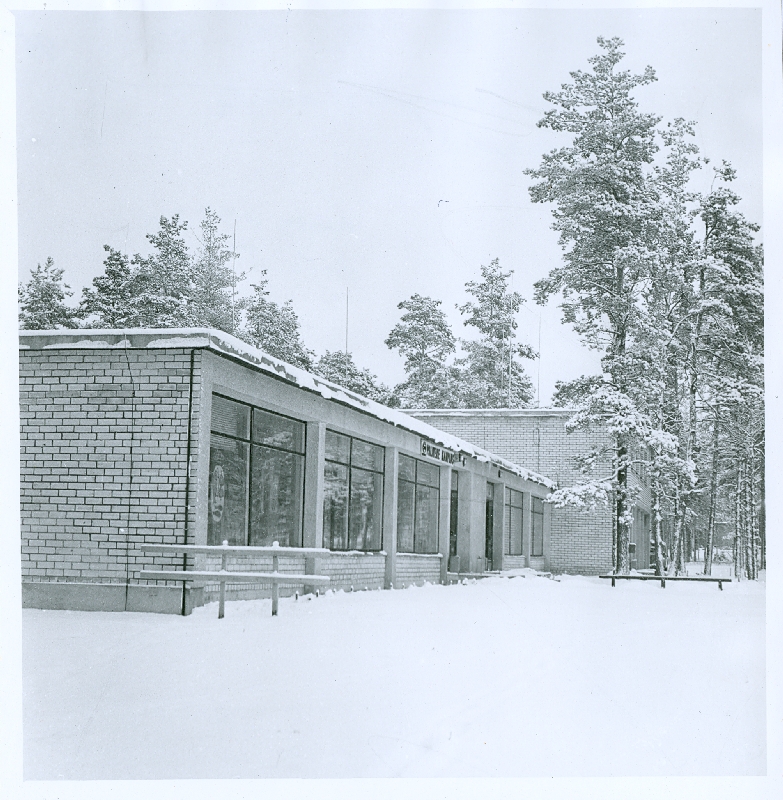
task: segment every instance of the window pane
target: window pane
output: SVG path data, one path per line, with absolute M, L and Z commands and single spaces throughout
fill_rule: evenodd
M 304 438 L 305 424 L 300 422 L 254 408 L 253 415 L 253 443 L 262 444 L 299 453 L 304 453 Z
M 436 466 L 422 461 L 417 461 L 417 483 L 423 484 L 437 488 L 439 487 L 440 468 Z
M 416 478 L 415 471 L 416 462 L 413 458 L 400 454 L 399 459 L 399 479 L 413 482 Z
M 244 439 L 249 439 L 250 407 L 213 394 L 212 399 L 212 417 L 211 430 L 218 433 L 222 433 Z
M 364 550 L 381 550 L 381 529 L 383 486 L 383 476 L 378 473 L 355 469 L 351 469 L 349 549 Z
M 414 551 L 418 553 L 434 553 L 438 551 L 438 518 L 439 490 L 428 486 L 416 485 L 416 509 L 415 532 Z
M 323 546 L 328 549 L 339 550 L 348 549 L 348 468 L 335 463 L 325 462 L 324 469 L 324 508 L 323 531 Z
M 301 538 L 304 460 L 302 456 L 259 446 L 252 445 L 250 533 L 250 544 L 254 546 L 269 546 L 276 540 L 282 546 L 301 546 Z
M 355 439 L 352 442 L 351 466 L 375 471 L 382 472 L 384 468 L 384 451 L 381 447 Z
M 226 539 L 230 545 L 246 545 L 246 515 L 248 491 L 248 444 L 213 434 L 211 438 L 208 498 L 208 545 L 219 545 Z
M 531 539 L 531 556 L 543 556 L 543 502 L 540 498 L 531 497 L 531 518 L 532 522 Z
M 327 430 L 325 444 L 325 457 L 327 460 L 336 461 L 344 464 L 348 464 L 350 459 L 350 438 L 346 436 Z
M 413 552 L 414 542 L 414 508 L 415 488 L 414 484 L 401 480 L 398 485 L 398 512 L 397 535 L 397 552 Z
M 522 508 L 523 500 L 523 493 L 512 489 L 507 489 L 506 502 L 511 505 L 518 508 Z
M 522 509 L 515 506 L 508 506 L 509 516 L 508 522 L 509 526 L 509 555 L 521 555 L 523 551 L 522 546 Z
M 452 470 L 451 475 L 451 487 L 452 491 L 458 490 L 459 486 L 459 474 L 456 470 Z

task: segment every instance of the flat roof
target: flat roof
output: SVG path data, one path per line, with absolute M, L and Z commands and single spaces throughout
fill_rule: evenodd
M 299 368 L 275 358 L 231 335 L 214 329 L 202 328 L 185 328 L 181 329 L 87 329 L 44 331 L 23 330 L 19 332 L 19 350 L 88 349 L 98 350 L 113 349 L 184 349 L 195 348 L 208 349 L 224 357 L 228 357 L 283 381 L 320 395 L 330 401 L 339 403 L 430 440 L 446 448 L 471 457 L 480 462 L 490 463 L 506 471 L 551 489 L 556 488 L 556 483 L 550 479 L 516 464 L 460 438 L 444 432 L 398 409 L 390 408 Z M 418 414 L 432 413 L 428 410 L 412 412 Z M 466 410 L 444 410 L 452 413 Z

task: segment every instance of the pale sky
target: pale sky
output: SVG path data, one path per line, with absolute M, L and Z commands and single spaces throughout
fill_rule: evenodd
M 546 405 L 555 382 L 598 371 L 598 361 L 560 321 L 556 302 L 543 309 L 532 303 L 532 288 L 561 258 L 547 207 L 531 204 L 523 169 L 538 165 L 542 154 L 566 141 L 535 125 L 547 107 L 541 93 L 557 89 L 598 50 L 596 36 L 620 36 L 625 42 L 625 67 L 637 72 L 652 64 L 659 82 L 636 91 L 642 110 L 697 121 L 697 144 L 715 163 L 729 159 L 740 173 L 736 185 L 747 217 L 761 223 L 762 152 L 761 13 L 751 9 L 576 10 L 163 12 L 16 12 L 19 260 L 20 280 L 50 254 L 77 291 L 102 271 L 104 242 L 132 254 L 150 252 L 144 234 L 156 231 L 158 218 L 179 213 L 195 230 L 207 205 L 221 216 L 225 233 L 237 226 L 238 267 L 253 277 L 266 268 L 273 300 L 293 299 L 306 344 L 317 352 L 344 348 L 346 286 L 349 290 L 349 347 L 357 361 L 391 385 L 403 379 L 402 359 L 383 344 L 400 315 L 396 304 L 416 292 L 441 299 L 458 337 L 465 332 L 454 304 L 465 302 L 464 283 L 479 276 L 480 266 L 497 257 L 529 303 L 518 315 L 521 339 L 537 349 L 541 313 L 540 398 Z M 528 361 L 528 371 L 536 384 L 539 364 Z M 702 171 L 702 189 L 709 184 L 709 171 Z

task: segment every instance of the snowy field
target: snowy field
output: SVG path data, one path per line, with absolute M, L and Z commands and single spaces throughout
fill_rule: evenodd
M 212 603 L 189 616 L 25 610 L 23 615 L 24 659 L 24 779 L 335 777 L 759 775 L 766 772 L 765 731 L 764 583 L 693 585 L 622 582 L 615 588 L 596 578 L 565 577 L 555 581 L 526 572 L 524 577 L 486 579 L 475 584 L 354 593 L 331 593 L 317 599 L 281 599 L 279 618 L 270 617 L 270 601 L 229 602 L 222 621 Z

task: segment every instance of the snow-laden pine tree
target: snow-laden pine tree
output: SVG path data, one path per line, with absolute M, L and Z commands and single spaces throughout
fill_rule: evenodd
M 406 379 L 394 388 L 394 394 L 399 400 L 401 406 L 407 408 L 443 408 L 452 407 L 459 402 L 459 391 L 461 384 L 460 372 L 446 362 L 456 349 L 456 341 L 439 300 L 415 294 L 408 299 L 399 303 L 398 308 L 404 312 L 384 343 L 391 349 L 396 349 L 405 359 Z
M 349 390 L 380 403 L 387 405 L 396 405 L 397 403 L 390 390 L 368 368 L 361 368 L 356 365 L 350 352 L 327 350 L 317 361 L 314 366 L 313 371 L 318 375 Z
M 252 293 L 246 302 L 244 324 L 239 334 L 242 339 L 272 356 L 309 371 L 313 368 L 314 353 L 306 348 L 301 338 L 299 321 L 290 300 L 281 305 L 269 298 L 267 272 L 263 269 L 259 282 L 251 285 Z
M 79 327 L 80 314 L 78 310 L 66 304 L 65 300 L 74 294 L 63 280 L 64 270 L 55 267 L 53 259 L 49 256 L 43 266 L 39 263 L 32 272 L 29 282 L 18 285 L 19 328 L 29 330 L 46 330 Z
M 481 266 L 481 280 L 468 282 L 464 288 L 473 299 L 458 307 L 460 312 L 465 317 L 464 324 L 477 330 L 480 337 L 474 340 L 459 340 L 464 355 L 455 362 L 460 369 L 460 406 L 474 408 L 518 408 L 527 406 L 533 397 L 533 386 L 519 359 L 531 359 L 537 357 L 530 347 L 516 342 L 518 325 L 515 318 L 524 300 L 518 292 L 511 291 L 509 287 L 510 272 L 503 272 L 497 257 L 486 266 Z
M 536 182 L 530 188 L 532 201 L 553 203 L 554 228 L 559 232 L 563 263 L 536 285 L 539 303 L 560 294 L 564 321 L 571 324 L 587 345 L 602 352 L 603 377 L 561 388 L 564 395 L 581 396 L 580 409 L 571 424 L 601 425 L 613 436 L 612 472 L 561 492 L 563 501 L 606 491 L 615 505 L 614 569 L 625 572 L 634 493 L 628 482 L 628 469 L 641 457 L 650 474 L 653 503 L 652 535 L 658 569 L 662 568 L 662 536 L 666 527 L 673 571 L 680 572 L 696 548 L 696 510 L 708 485 L 718 491 L 714 474 L 708 483 L 701 449 L 705 424 L 719 436 L 716 414 L 728 372 L 735 383 L 760 386 L 762 312 L 760 251 L 752 239 L 757 228 L 730 209 L 739 199 L 720 186 L 704 198 L 690 189 L 691 174 L 704 164 L 693 141 L 693 124 L 679 119 L 659 129 L 660 117 L 640 112 L 632 92 L 656 79 L 651 67 L 638 76 L 619 69 L 622 41 L 598 39 L 602 52 L 590 59 L 591 71 L 570 73 L 574 82 L 544 96 L 555 106 L 538 125 L 570 136 L 570 144 L 544 155 L 540 167 L 526 171 Z M 740 476 L 735 493 L 747 511 L 755 501 L 755 482 Z M 726 165 L 715 176 L 723 184 L 733 176 Z M 758 535 L 748 534 L 750 558 Z M 749 471 L 757 469 L 751 452 L 746 459 Z M 754 437 L 749 423 L 747 437 Z

